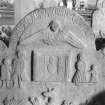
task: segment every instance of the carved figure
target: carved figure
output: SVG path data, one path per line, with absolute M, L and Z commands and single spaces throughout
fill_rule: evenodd
M 20 87 L 22 79 L 21 75 L 20 66 L 20 60 L 18 59 L 14 59 L 13 62 L 14 67 L 13 68 L 14 72 L 12 76 L 13 82 L 14 80 L 14 85 L 15 87 L 19 86 Z
M 1 79 L 3 83 L 3 87 L 6 87 L 7 85 L 7 81 L 10 80 L 10 75 L 6 65 L 5 59 L 3 63 L 2 64 L 1 69 L 1 73 L 2 77 L 1 75 L 2 78 Z
M 94 65 L 92 65 L 90 66 L 89 75 L 88 74 L 89 78 L 88 82 L 91 83 L 96 83 L 97 82 L 97 78 L 96 74 L 97 76 L 96 71 Z
M 12 62 L 12 58 L 11 57 L 7 57 L 6 59 L 5 57 L 5 62 L 4 60 L 7 71 L 8 80 L 7 81 L 7 85 L 6 83 L 7 87 L 11 88 L 12 87 L 13 87 L 12 75 L 13 75 Z
M 18 68 L 20 72 L 20 77 L 19 77 L 21 81 L 24 81 L 25 79 L 25 75 L 23 74 L 24 64 L 24 56 L 23 52 L 19 51 L 18 50 L 18 54 L 19 62 L 18 60 L 19 65 L 18 63 Z
M 83 83 L 87 82 L 86 79 L 86 70 L 85 72 L 86 65 L 82 58 L 81 57 L 80 53 L 77 58 L 77 61 L 75 65 L 76 69 L 76 71 L 74 75 L 73 80 L 72 79 L 73 83 L 76 83 L 74 84 L 78 85 L 78 83 Z

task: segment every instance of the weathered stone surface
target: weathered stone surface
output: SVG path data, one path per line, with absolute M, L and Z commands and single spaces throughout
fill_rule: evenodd
M 33 11 L 26 16 L 18 23 L 14 29 L 12 34 L 10 43 L 8 49 L 6 46 L 5 50 L 6 54 L 1 58 L 0 69 L 0 105 L 37 105 L 35 104 L 42 105 L 78 105 L 83 102 L 90 99 L 94 95 L 104 90 L 104 83 L 105 77 L 104 79 L 105 71 L 104 73 L 105 66 L 104 68 L 105 62 L 104 57 L 101 53 L 96 51 L 95 44 L 95 38 L 94 34 L 83 18 L 73 11 L 63 7 L 55 7 L 51 8 L 41 9 Z M 0 51 L 3 53 L 3 50 Z M 1 43 L 0 45 L 2 45 L 2 41 Z

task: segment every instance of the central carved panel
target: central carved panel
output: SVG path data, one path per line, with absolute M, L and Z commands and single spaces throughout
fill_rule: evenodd
M 37 71 L 38 75 L 36 76 L 38 76 L 36 80 L 39 81 L 50 81 L 54 82 L 55 81 L 62 82 L 66 81 L 67 73 L 67 68 L 68 64 L 67 66 L 68 60 L 68 56 L 60 55 L 56 56 L 58 55 L 54 56 L 52 55 L 50 56 L 39 56 L 38 59 L 38 67 Z
M 71 52 L 66 53 L 68 52 L 66 51 L 60 50 L 54 51 L 50 49 L 50 51 L 47 49 L 43 51 L 43 49 L 39 51 L 37 50 L 33 50 L 27 51 L 26 49 L 26 55 L 24 60 L 24 64 L 27 65 L 24 69 L 25 73 L 26 71 L 28 76 L 31 82 L 40 82 L 44 81 L 48 82 L 46 81 L 53 82 L 67 82 L 67 80 L 69 77 L 69 75 L 68 75 L 70 71 L 70 66 Z M 26 58 L 28 57 L 28 59 Z M 27 59 L 27 62 L 26 60 Z

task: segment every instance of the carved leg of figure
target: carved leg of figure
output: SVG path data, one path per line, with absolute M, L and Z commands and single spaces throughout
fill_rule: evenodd
M 1 89 L 3 85 L 3 81 L 1 80 L 0 80 L 0 87 Z
M 13 86 L 16 87 L 18 86 L 18 80 L 17 75 L 14 75 L 14 77 L 12 81 L 13 81 Z
M 12 80 L 8 80 L 6 85 L 8 89 L 9 88 L 12 88 L 13 86 L 13 81 Z
M 3 82 L 3 86 L 1 87 L 6 88 L 6 80 L 2 80 Z
M 7 80 L 6 83 L 6 87 L 9 88 L 9 80 Z
M 19 89 L 21 87 L 21 83 L 20 76 L 16 77 L 18 78 L 18 83 Z
M 13 81 L 14 81 L 13 85 L 14 83 L 14 87 L 19 87 L 20 89 L 21 85 L 21 82 L 20 77 L 16 75 L 16 76 Z

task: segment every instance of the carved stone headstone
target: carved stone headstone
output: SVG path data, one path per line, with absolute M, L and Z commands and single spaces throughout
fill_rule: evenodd
M 4 50 L 0 50 L 1 51 L 0 76 L 1 81 L 0 82 L 0 101 L 2 105 L 61 105 L 65 104 L 72 105 L 78 105 L 83 102 L 96 93 L 103 90 L 104 85 L 104 65 L 104 59 L 100 53 L 96 51 L 95 44 L 95 37 L 91 29 L 82 17 L 75 12 L 63 7 L 54 7 L 50 8 L 36 10 L 31 12 L 20 21 L 13 30 L 9 45 L 9 47 Z M 6 51 L 5 55 L 2 55 L 5 53 L 2 51 Z M 2 47 L 2 42 L 0 44 Z

